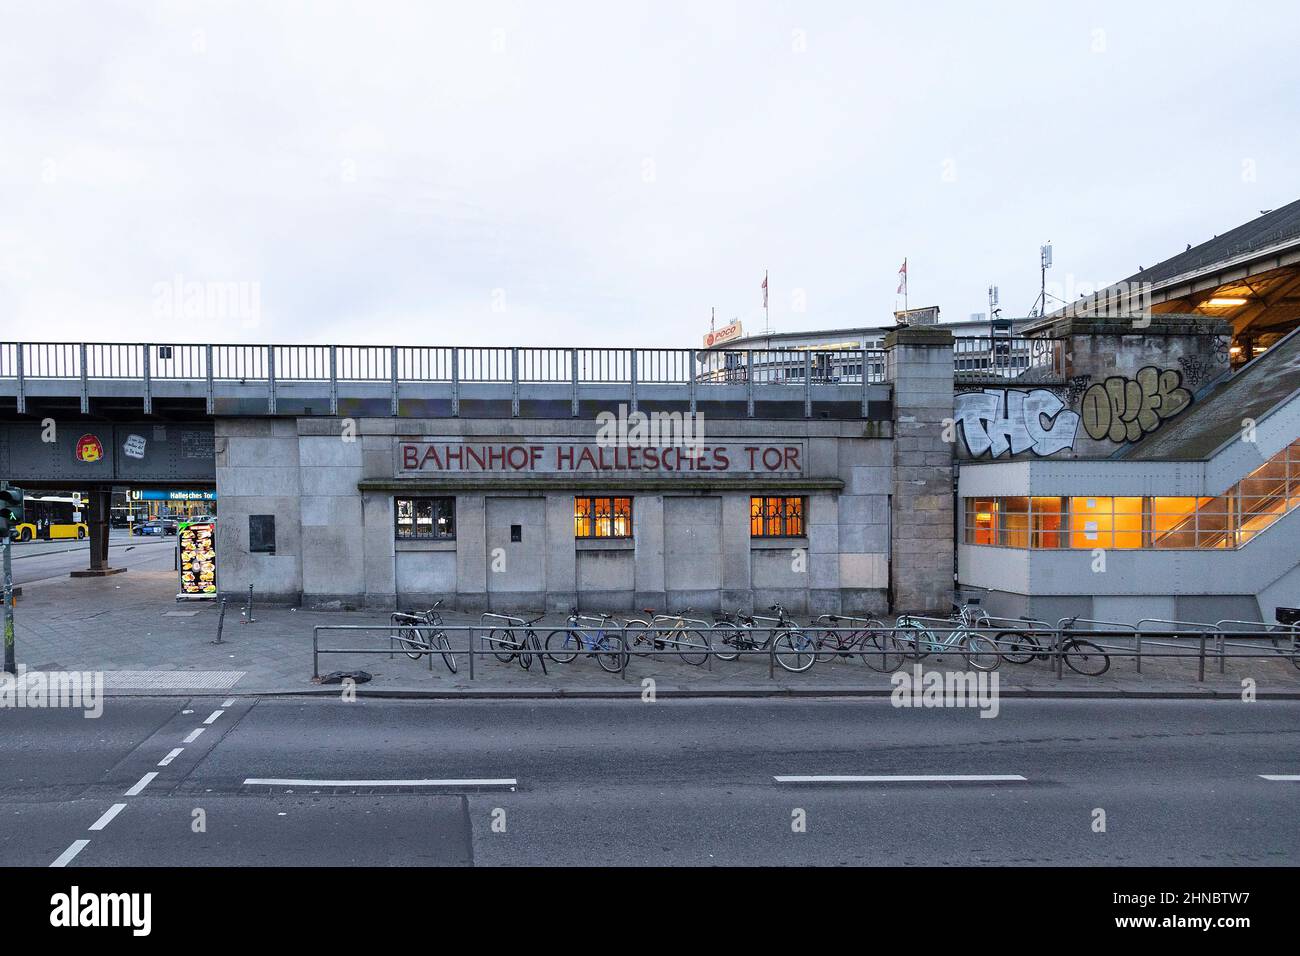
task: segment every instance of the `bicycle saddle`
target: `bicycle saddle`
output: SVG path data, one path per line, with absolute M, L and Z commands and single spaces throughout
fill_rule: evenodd
M 654 615 L 657 611 L 653 608 L 642 608 L 641 611 L 647 614 Z

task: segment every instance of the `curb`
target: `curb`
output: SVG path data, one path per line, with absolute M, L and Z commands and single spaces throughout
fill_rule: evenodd
M 478 689 L 367 688 L 358 684 L 356 698 L 426 700 L 596 700 L 640 699 L 641 688 L 576 690 Z M 811 688 L 738 688 L 704 689 L 658 688 L 655 693 L 656 698 L 689 699 L 807 699 L 812 698 L 887 699 L 893 695 L 893 689 Z M 1241 700 L 1240 691 L 1212 690 L 1072 690 L 1018 689 L 999 691 L 999 699 L 1200 700 Z M 105 697 L 313 697 L 338 698 L 341 684 L 322 687 L 263 690 L 241 690 L 212 691 L 200 688 L 169 691 L 127 689 L 105 692 Z M 1258 700 L 1300 700 L 1300 691 L 1278 691 L 1260 690 L 1255 693 Z

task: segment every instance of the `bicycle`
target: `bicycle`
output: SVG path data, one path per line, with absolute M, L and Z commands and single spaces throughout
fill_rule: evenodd
M 570 663 L 584 650 L 601 652 L 593 655 L 602 669 L 612 673 L 620 673 L 624 663 L 624 640 L 620 635 L 607 633 L 606 629 L 613 616 L 604 612 L 598 615 L 582 615 L 576 606 L 570 609 L 567 628 L 553 631 L 546 637 L 545 646 L 548 655 L 552 661 L 562 664 Z M 594 622 L 596 629 L 595 634 L 588 637 L 592 628 L 582 622 Z
M 1289 655 L 1290 661 L 1296 668 L 1300 670 L 1300 609 L 1280 606 L 1275 609 L 1275 626 L 1270 626 L 1270 630 L 1275 630 L 1288 636 L 1290 641 L 1290 648 Z M 1279 647 L 1279 642 L 1277 638 L 1272 638 L 1271 642 L 1275 648 Z
M 1048 623 L 1026 618 L 1020 618 L 1026 628 L 1033 629 L 1028 631 L 1010 630 L 999 631 L 995 637 L 1000 652 L 1005 662 L 1013 664 L 1027 664 L 1035 660 L 1047 660 L 1050 656 L 1050 634 L 1044 632 L 1055 630 Z
M 959 654 L 966 665 L 976 670 L 991 671 L 997 668 L 1002 660 L 997 643 L 976 631 L 977 614 L 964 606 L 955 617 L 948 622 L 951 626 L 940 633 L 924 623 L 920 616 L 902 615 L 896 619 L 894 638 L 906 658 L 919 661 L 932 654 L 939 656 L 950 653 Z
M 855 627 L 846 634 L 843 629 L 827 632 L 820 632 L 815 635 L 817 663 L 828 663 L 838 656 L 848 657 L 858 647 L 865 664 L 874 670 L 887 673 L 897 670 L 902 664 L 904 657 L 892 635 L 883 629 L 883 624 L 878 619 L 824 614 L 817 618 L 817 623 L 834 626 L 845 620 Z
M 768 607 L 778 616 L 770 617 L 744 614 L 738 610 L 734 615 L 725 615 L 713 625 L 719 645 L 729 650 L 715 649 L 714 654 L 722 661 L 734 661 L 742 650 L 772 651 L 777 662 L 787 671 L 798 673 L 808 670 L 817 659 L 817 644 L 787 614 L 780 603 Z M 765 630 L 766 635 L 761 641 L 752 636 L 756 630 Z M 771 626 L 761 625 L 757 622 L 770 622 Z
M 643 608 L 644 612 L 651 616 L 651 623 L 636 620 L 627 622 L 628 628 L 638 628 L 632 633 L 628 649 L 639 656 L 647 656 L 653 652 L 668 649 L 674 650 L 684 662 L 697 666 L 707 662 L 711 649 L 706 632 L 687 625 L 705 625 L 704 621 L 692 619 L 686 617 L 693 609 L 688 607 L 682 612 L 674 614 L 657 614 L 653 608 Z
M 997 632 L 992 639 L 1002 659 L 1009 663 L 1021 664 L 1027 663 L 1036 658 L 1046 659 L 1047 654 L 1042 651 L 1041 644 L 1033 634 L 1007 630 Z M 954 613 L 952 619 L 974 627 L 985 629 L 993 629 L 992 618 L 986 610 L 980 606 L 977 598 L 961 605 L 954 604 Z
M 489 612 L 481 615 L 480 624 L 485 627 L 490 620 L 506 622 L 504 626 L 493 628 L 487 636 L 482 639 L 497 660 L 503 663 L 517 662 L 524 670 L 530 670 L 535 656 L 544 675 L 548 672 L 542 643 L 533 626 L 546 615 L 540 614 L 531 619 Z
M 1060 622 L 1061 639 L 1059 649 L 1067 665 L 1078 673 L 1085 676 L 1099 676 L 1107 671 L 1110 665 L 1110 658 L 1100 646 L 1084 639 L 1066 635 L 1072 629 L 1080 614 Z
M 433 656 L 426 653 L 437 648 L 450 673 L 457 673 L 457 659 L 451 648 L 448 636 L 442 628 L 443 622 L 439 609 L 444 602 L 440 600 L 425 611 L 413 614 L 393 613 L 390 618 L 391 623 L 408 625 L 397 632 L 394 639 L 408 648 L 404 653 L 411 659 L 417 661 L 426 656 Z

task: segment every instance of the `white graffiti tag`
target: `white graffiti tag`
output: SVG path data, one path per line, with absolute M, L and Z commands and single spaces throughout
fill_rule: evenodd
M 997 458 L 1009 452 L 1014 455 L 1029 450 L 1039 456 L 1047 456 L 1073 447 L 1080 418 L 1077 413 L 1065 409 L 1062 401 L 1049 391 L 1040 389 L 1029 392 L 998 389 L 986 389 L 981 392 L 966 392 L 955 395 L 956 420 L 961 424 L 963 437 L 972 456 L 977 458 L 991 452 L 991 457 Z

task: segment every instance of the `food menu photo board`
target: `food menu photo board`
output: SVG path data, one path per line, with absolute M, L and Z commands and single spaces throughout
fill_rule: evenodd
M 215 539 L 215 525 L 211 523 L 190 523 L 181 527 L 178 534 L 180 592 L 177 598 L 215 598 L 217 590 Z

